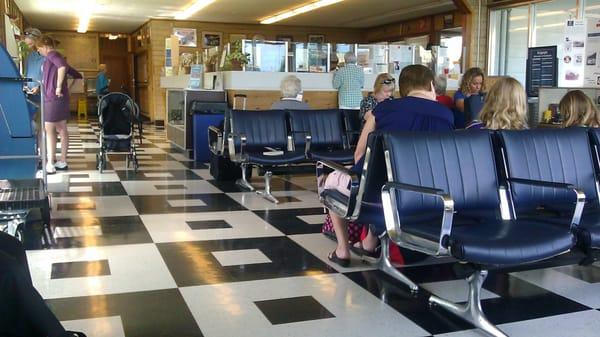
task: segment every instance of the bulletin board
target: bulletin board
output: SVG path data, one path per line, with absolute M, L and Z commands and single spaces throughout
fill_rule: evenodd
M 67 58 L 67 62 L 74 68 L 79 71 L 97 71 L 99 63 L 99 39 L 98 34 L 94 33 L 83 34 L 64 32 L 55 32 L 50 35 L 60 42 L 56 48 Z

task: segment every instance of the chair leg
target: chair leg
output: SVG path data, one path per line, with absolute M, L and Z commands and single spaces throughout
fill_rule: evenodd
M 498 337 L 509 337 L 500 330 L 487 319 L 481 308 L 480 296 L 482 285 L 488 273 L 487 271 L 483 270 L 481 271 L 477 271 L 469 276 L 467 280 L 469 287 L 468 301 L 464 304 L 457 304 L 433 295 L 429 298 L 430 305 L 436 305 L 467 321 L 491 336 Z
M 377 268 L 394 278 L 406 285 L 410 288 L 411 292 L 418 292 L 418 285 L 416 284 L 397 269 L 391 262 L 389 253 L 390 241 L 388 235 L 385 235 L 380 238 L 381 244 L 381 254 L 376 264 Z
M 267 200 L 276 204 L 280 202 L 272 195 L 271 190 L 271 185 L 272 173 L 271 171 L 267 171 L 264 176 L 265 182 L 265 186 L 263 191 L 257 191 L 256 193 L 260 195 Z
M 243 189 L 250 191 L 255 191 L 255 188 L 248 182 L 246 172 L 248 165 L 249 164 L 243 163 L 240 165 L 242 172 L 242 178 L 237 180 L 236 184 Z

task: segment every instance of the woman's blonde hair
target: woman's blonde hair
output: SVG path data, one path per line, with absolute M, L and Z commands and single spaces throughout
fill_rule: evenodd
M 487 129 L 525 129 L 527 126 L 527 100 L 524 88 L 519 81 L 511 77 L 505 77 L 498 80 L 490 89 L 486 96 L 484 105 L 480 113 L 480 119 Z
M 592 100 L 580 90 L 569 91 L 561 100 L 559 106 L 560 113 L 563 115 L 563 126 L 566 127 L 577 126 L 600 127 L 600 113 Z
M 395 78 L 391 75 L 387 73 L 380 73 L 376 78 L 374 86 L 374 90 L 373 93 L 375 94 L 383 90 L 388 90 L 395 91 Z
M 485 87 L 485 76 L 481 68 L 475 67 L 468 69 L 464 74 L 460 83 L 460 91 L 464 94 L 466 94 L 470 92 L 470 90 L 469 86 L 475 77 L 481 76 L 482 78 L 482 85 L 481 90 L 484 91 Z

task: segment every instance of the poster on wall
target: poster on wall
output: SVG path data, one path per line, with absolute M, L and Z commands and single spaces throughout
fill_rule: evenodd
M 559 79 L 558 83 L 559 87 L 582 87 L 584 83 L 584 77 L 585 65 L 584 61 L 586 46 L 586 24 L 585 20 L 579 19 L 570 19 L 566 21 L 564 39 L 562 42 L 562 55 L 559 59 Z
M 589 19 L 587 23 L 587 41 L 585 57 L 585 72 L 584 87 L 600 87 L 600 60 L 599 56 L 600 50 L 600 19 Z

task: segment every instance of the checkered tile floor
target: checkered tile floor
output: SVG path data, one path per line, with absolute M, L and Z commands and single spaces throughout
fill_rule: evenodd
M 143 145 L 139 148 L 140 170 L 136 173 L 126 169 L 123 155 L 110 155 L 107 170 L 100 175 L 94 168 L 97 149 L 97 122 L 70 123 L 69 171 L 50 177 L 56 246 L 49 250 L 29 250 L 28 255 L 35 285 L 52 309 L 68 328 L 81 330 L 94 337 L 249 336 L 407 336 L 482 336 L 471 326 L 427 305 L 430 292 L 459 301 L 466 299 L 466 283 L 453 275 L 451 263 L 438 263 L 404 268 L 404 272 L 423 289 L 413 296 L 398 282 L 354 257 L 351 268 L 343 269 L 329 263 L 325 256 L 336 245 L 320 233 L 323 211 L 314 192 L 314 179 L 310 175 L 282 176 L 274 179 L 275 195 L 290 197 L 280 205 L 271 204 L 253 194 L 240 191 L 234 184 L 212 180 L 206 165 L 192 162 L 166 142 L 164 127 L 145 126 Z M 534 269 L 512 273 L 492 272 L 485 284 L 483 307 L 491 320 L 512 336 L 598 336 L 600 322 L 600 267 L 581 268 L 574 265 L 556 263 Z

